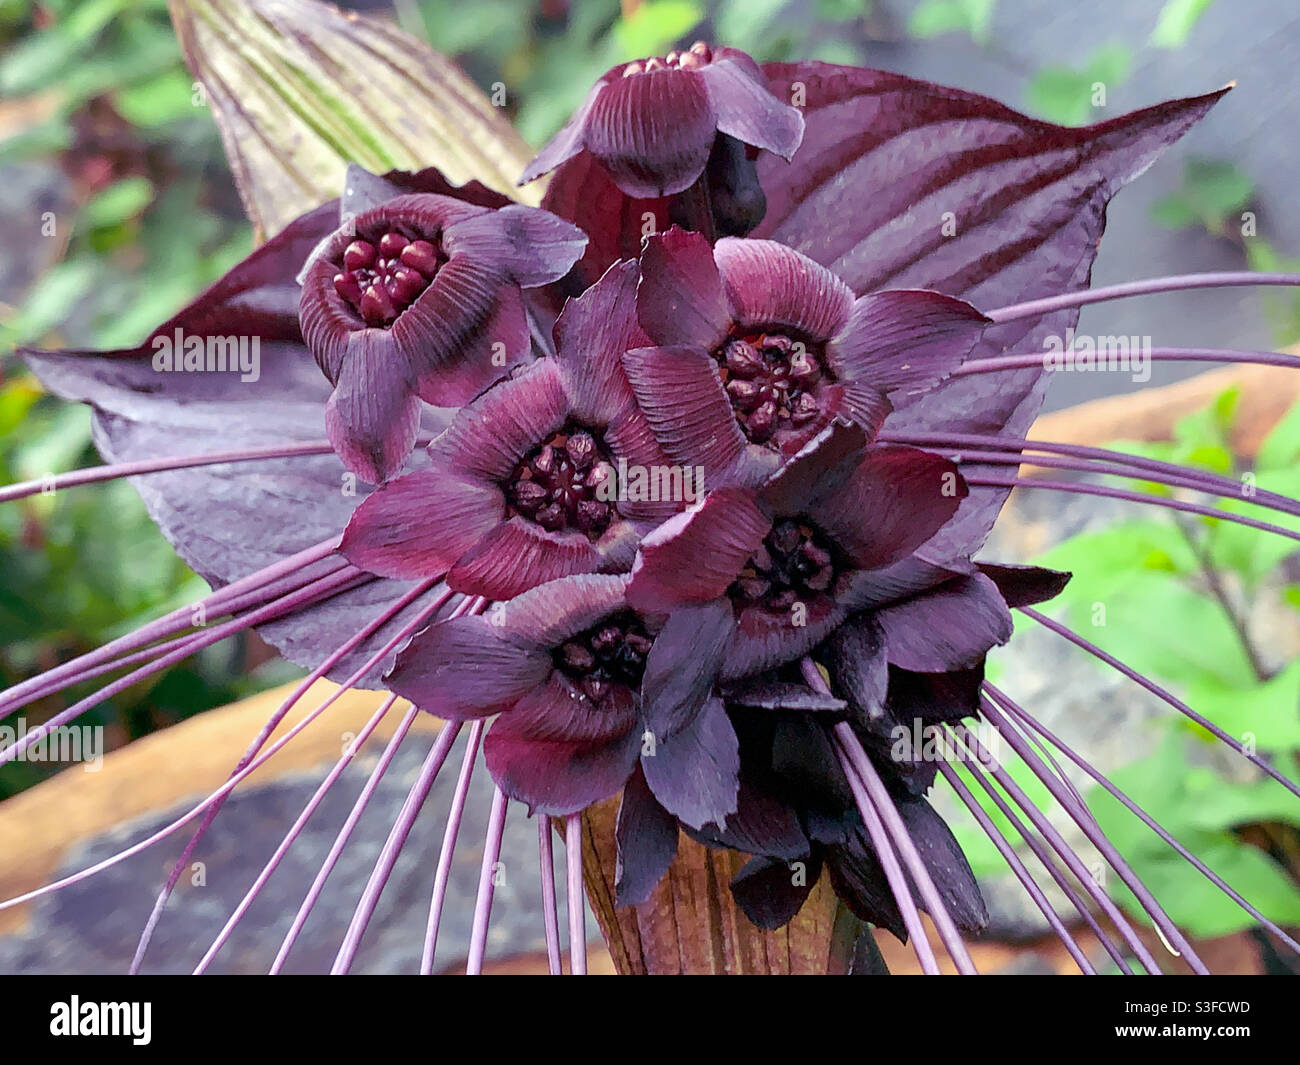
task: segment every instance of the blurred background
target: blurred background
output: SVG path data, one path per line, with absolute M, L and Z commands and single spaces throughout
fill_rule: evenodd
M 368 0 L 342 5 L 390 19 L 458 61 L 485 92 L 503 83 L 512 117 L 530 144 L 541 146 L 608 66 L 701 37 L 736 45 L 763 61 L 806 57 L 881 67 L 991 95 L 1038 116 L 1066 124 L 1088 124 L 1165 99 L 1238 83 L 1212 115 L 1115 202 L 1094 279 L 1097 284 L 1175 273 L 1220 269 L 1300 269 L 1299 140 L 1293 135 L 1300 108 L 1300 12 L 1290 0 L 1096 0 L 1068 6 L 1052 0 L 548 0 Z M 0 458 L 0 484 L 95 463 L 86 410 L 52 400 L 10 353 L 15 345 L 104 348 L 133 344 L 243 257 L 253 246 L 214 126 L 181 59 L 164 0 L 0 0 Z M 99 644 L 207 591 L 158 535 L 130 485 L 118 483 L 34 498 L 0 508 L 0 688 Z M 1288 294 L 1237 289 L 1109 304 L 1085 311 L 1079 332 L 1150 336 L 1157 345 L 1271 349 L 1300 341 L 1300 300 Z M 105 726 L 109 748 L 299 675 L 252 636 L 219 645 L 102 704 L 86 722 Z M 1049 544 L 1079 533 L 1057 551 L 1059 563 L 1096 562 L 1107 594 L 1151 571 L 1189 577 L 1200 565 L 1148 528 L 1141 535 L 1091 514 L 1086 522 L 1053 521 Z M 1243 617 L 1262 583 L 1283 606 L 1278 624 L 1295 632 L 1300 583 L 1281 551 L 1258 557 L 1254 540 L 1201 545 L 1231 587 Z M 1242 462 L 1231 450 L 1232 392 L 1186 424 L 1161 456 L 1230 471 Z M 1290 721 L 1300 698 L 1300 670 L 1285 667 L 1293 640 L 1283 640 L 1269 667 L 1214 690 L 1224 712 L 1265 699 Z M 1235 792 L 1214 839 L 1247 824 L 1274 833 L 1253 846 L 1295 875 L 1295 811 L 1250 805 Z M 1049 411 L 1122 390 L 1159 386 L 1198 369 L 1162 364 L 1143 387 L 1120 375 L 1057 375 L 1048 399 Z M 1189 579 L 1186 593 L 1209 605 L 1199 656 L 1214 657 L 1219 636 L 1240 656 L 1240 617 Z M 1279 475 L 1267 486 L 1299 496 L 1300 422 L 1293 415 L 1268 454 Z M 38 763 L 0 766 L 0 800 L 51 772 Z M 1279 919 L 1300 919 L 1294 882 L 1250 869 L 1280 901 Z M 1186 624 L 1188 602 L 1169 596 L 1144 623 L 1150 631 Z M 86 692 L 73 691 L 26 711 L 30 727 Z M 1164 658 L 1147 671 L 1178 683 L 1189 663 Z M 1285 752 L 1300 746 L 1300 727 L 1273 740 Z M 1182 793 L 1157 797 L 1171 813 L 1193 799 Z M 1075 599 L 1080 606 L 1102 592 L 1085 582 Z M 1226 919 L 1205 924 L 1206 935 L 1241 925 Z M 1157 742 L 1148 757 L 1174 757 Z

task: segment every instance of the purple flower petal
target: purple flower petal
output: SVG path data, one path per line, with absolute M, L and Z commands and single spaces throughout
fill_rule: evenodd
M 847 617 L 847 612 L 841 604 L 825 596 L 821 596 L 811 602 L 795 604 L 789 613 L 776 615 L 759 606 L 750 606 L 740 611 L 735 632 L 725 658 L 721 673 L 723 679 L 731 680 L 767 670 L 800 658 L 828 636 Z
M 742 768 L 735 812 L 728 816 L 724 829 L 709 824 L 691 834 L 700 841 L 713 846 L 789 860 L 808 856 L 810 843 L 801 826 L 795 808 L 753 782 Z
M 500 490 L 444 469 L 422 469 L 395 479 L 367 497 L 348 522 L 340 550 L 355 566 L 385 577 L 414 579 L 442 574 L 501 520 L 505 504 Z
M 582 532 L 551 532 L 529 520 L 516 516 L 499 522 L 454 564 L 447 576 L 448 585 L 458 591 L 499 600 L 511 598 L 541 584 L 574 574 L 589 573 L 605 567 L 614 568 L 619 560 L 607 558 Z M 634 541 L 625 543 L 624 564 L 629 564 L 636 548 Z
M 862 570 L 885 567 L 902 560 L 931 538 L 952 516 L 968 491 L 955 465 L 940 456 L 914 448 L 880 445 L 871 447 L 846 480 L 830 496 L 820 495 L 808 513 Z
M 677 608 L 668 618 L 647 655 L 641 691 L 642 715 L 648 730 L 659 740 L 671 737 L 691 724 L 705 701 L 710 697 L 721 661 L 734 627 L 734 616 L 729 600 L 719 599 L 704 604 Z
M 882 609 L 873 616 L 885 635 L 887 657 L 891 664 L 916 672 L 938 673 L 969 668 L 978 664 L 993 646 L 1006 643 L 1012 632 L 1011 616 L 995 584 L 982 573 L 949 582 L 931 591 Z
M 614 265 L 598 282 L 579 297 L 568 301 L 555 324 L 556 361 L 575 417 L 589 425 L 609 425 L 635 402 L 622 365 L 623 353 L 645 346 L 647 341 L 636 320 L 636 289 L 639 276 L 636 263 L 626 262 Z
M 736 810 L 738 789 L 739 753 L 737 738 L 720 700 L 709 699 L 689 725 L 667 738 L 656 736 L 652 753 L 642 752 L 641 763 L 648 786 L 662 805 L 686 825 L 697 829 L 707 824 L 725 825 L 727 817 Z
M 593 103 L 605 86 L 607 78 L 601 78 L 589 91 L 583 102 L 562 128 L 527 165 L 519 180 L 518 185 L 528 184 L 564 163 L 583 150 L 585 137 L 585 124 Z
M 797 866 L 783 860 L 766 857 L 757 857 L 750 860 L 730 882 L 732 897 L 751 922 L 761 929 L 774 930 L 783 927 L 797 915 L 820 877 L 821 858 L 811 858 Z
M 444 232 L 444 244 L 452 258 L 460 254 L 495 267 L 521 287 L 528 288 L 549 284 L 562 278 L 582 256 L 587 240 L 586 235 L 575 226 L 544 210 L 516 204 L 447 225 Z
M 853 308 L 853 294 L 843 282 L 826 268 L 786 246 L 769 240 L 724 238 L 715 245 L 714 257 L 723 281 L 732 317 L 741 327 L 787 326 L 815 341 L 830 339 L 845 325 Z
M 431 714 L 455 720 L 488 716 L 507 708 L 546 681 L 553 671 L 550 653 L 506 640 L 484 617 L 460 617 L 433 625 L 417 634 L 398 655 L 396 663 L 385 679 L 388 688 Z
M 676 856 L 679 834 L 677 820 L 657 802 L 646 783 L 643 772 L 638 763 L 624 787 L 615 830 L 617 849 L 615 884 L 616 906 L 635 906 L 646 901 L 665 874 Z
M 362 341 L 363 350 L 354 350 L 343 362 L 334 391 L 324 411 L 326 433 L 336 452 L 349 470 L 370 483 L 381 483 L 399 472 L 413 449 L 419 431 L 421 406 L 400 359 L 385 358 L 394 354 L 387 344 L 368 345 L 366 335 L 374 330 L 352 336 Z
M 834 689 L 843 692 L 862 722 L 882 718 L 889 685 L 889 672 L 883 631 L 871 613 L 861 613 L 840 626 L 827 641 L 825 659 Z
M 666 453 L 679 464 L 704 467 L 710 484 L 725 477 L 746 450 L 746 441 L 738 426 L 721 384 L 716 365 L 708 355 L 696 349 L 650 347 L 628 351 L 622 359 L 640 409 Z
M 927 869 L 931 874 L 941 898 L 958 928 L 969 933 L 981 932 L 988 924 L 989 916 L 971 868 L 950 829 L 924 798 L 911 798 L 896 802 L 898 811 Z
M 585 121 L 585 145 L 609 172 L 616 184 L 631 197 L 647 198 L 677 194 L 692 184 L 705 168 L 717 128 L 706 85 L 693 73 L 672 68 L 632 76 L 611 78 L 591 102 Z
M 731 323 L 727 299 L 712 248 L 703 236 L 674 227 L 667 232 L 648 237 L 641 255 L 641 278 L 637 293 L 637 311 L 642 328 L 656 346 L 684 346 L 707 352 L 722 342 Z
M 881 865 L 872 847 L 865 837 L 860 827 L 848 834 L 844 844 L 827 847 L 826 862 L 832 885 L 840 899 L 861 919 L 889 931 L 902 942 L 908 941 L 906 929 Z
M 797 109 L 781 101 L 768 89 L 766 78 L 750 56 L 735 49 L 723 48 L 715 50 L 713 61 L 699 69 L 699 75 L 704 81 L 716 120 L 717 129 L 747 144 L 773 152 L 788 161 L 792 158 L 802 139 L 804 126 L 803 117 Z
M 641 740 L 631 693 L 615 693 L 597 708 L 590 700 L 578 697 L 558 672 L 541 686 L 527 693 L 493 723 L 484 740 L 484 757 L 491 776 L 508 796 L 528 804 L 532 811 L 553 816 L 567 816 L 612 795 L 624 786 L 635 764 Z
M 570 637 L 589 628 L 607 616 L 626 607 L 625 593 L 627 577 L 619 575 L 582 574 L 548 582 L 496 606 L 490 614 L 491 622 L 516 642 L 544 648 L 556 647 Z
M 980 563 L 977 568 L 995 583 L 1007 606 L 1013 608 L 1032 605 L 1050 600 L 1060 593 L 1071 578 L 1073 574 L 1039 567 Z
M 752 493 L 742 489 L 724 487 L 711 491 L 701 503 L 668 521 L 643 538 L 628 590 L 628 600 L 642 610 L 665 612 L 678 605 L 707 602 L 722 596 L 771 529 L 771 522 L 755 504 Z

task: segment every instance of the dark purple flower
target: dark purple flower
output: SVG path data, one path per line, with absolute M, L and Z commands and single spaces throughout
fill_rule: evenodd
M 613 267 L 602 281 L 566 307 L 555 327 L 557 354 L 524 368 L 457 412 L 448 429 L 429 446 L 430 465 L 389 482 L 363 502 L 348 525 L 342 550 L 352 563 L 381 576 L 410 578 L 446 575 L 449 585 L 459 591 L 502 600 L 549 580 L 576 573 L 625 571 L 631 564 L 640 535 L 685 505 L 685 473 L 672 470 L 634 401 L 620 367 L 621 353 L 643 341 L 633 316 L 634 263 Z M 690 499 L 704 490 L 691 470 Z
M 856 609 L 900 597 L 949 575 L 942 569 L 911 557 L 955 512 L 967 489 L 953 463 L 932 453 L 907 447 L 877 445 L 864 448 L 862 430 L 837 424 L 829 428 L 767 483 L 757 488 L 726 486 L 712 490 L 703 502 L 664 523 L 642 541 L 627 595 L 642 610 L 668 610 L 685 603 L 725 602 L 734 615 L 735 629 L 722 673 L 727 677 L 743 676 L 793 659 L 809 651 Z
M 623 360 L 637 398 L 668 453 L 680 462 L 704 465 L 715 478 L 751 483 L 768 476 L 836 418 L 858 425 L 872 438 L 893 407 L 891 396 L 915 396 L 934 386 L 960 365 L 979 338 L 988 320 L 971 305 L 935 292 L 916 290 L 883 291 L 858 298 L 828 269 L 776 242 L 725 238 L 712 248 L 698 235 L 675 229 L 647 240 L 637 301 L 640 324 L 655 346 L 630 351 Z
M 463 617 L 435 625 L 417 635 L 401 653 L 386 683 L 429 713 L 455 720 L 498 715 L 483 743 L 489 771 L 505 793 L 548 815 L 571 814 L 620 790 L 637 764 L 658 802 L 687 824 L 723 823 L 735 809 L 738 766 L 736 742 L 720 700 L 712 696 L 714 678 L 729 629 L 718 610 L 687 609 L 667 618 L 635 611 L 626 600 L 626 576 L 593 574 L 568 577 L 544 584 L 496 607 L 490 616 Z
M 700 41 L 687 50 L 615 66 L 598 80 L 577 112 L 525 169 L 520 184 L 535 180 L 586 149 L 599 161 L 622 191 L 636 198 L 653 198 L 679 193 L 691 186 L 704 172 L 719 133 L 790 160 L 799 145 L 804 125 L 798 110 L 775 97 L 768 88 L 766 78 L 751 56 L 732 48 L 714 48 Z
M 334 389 L 324 415 L 329 438 L 349 469 L 371 482 L 383 482 L 399 470 L 415 444 L 422 401 L 443 406 L 465 403 L 530 355 L 530 330 L 522 289 L 545 285 L 563 277 L 582 253 L 586 238 L 574 226 L 538 209 L 513 204 L 496 210 L 447 196 L 411 194 L 397 197 L 350 218 L 317 252 L 304 274 L 300 310 L 303 337 Z

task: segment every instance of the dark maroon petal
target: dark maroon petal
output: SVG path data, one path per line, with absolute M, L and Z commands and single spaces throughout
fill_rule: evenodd
M 544 583 L 571 575 L 596 571 L 608 562 L 586 535 L 579 532 L 551 532 L 527 519 L 516 516 L 497 524 L 454 564 L 447 576 L 449 586 L 466 594 L 482 595 L 492 599 L 511 598 Z M 629 545 L 628 563 L 635 545 Z
M 1010 612 L 993 582 L 981 573 L 944 584 L 931 591 L 880 610 L 874 616 L 884 633 L 888 660 L 892 664 L 911 671 L 936 673 L 969 668 L 978 664 L 993 646 L 1006 643 L 1013 631 Z
M 545 682 L 553 670 L 550 653 L 503 639 L 500 633 L 483 617 L 461 617 L 433 625 L 417 634 L 398 655 L 396 663 L 385 679 L 388 688 L 433 715 L 456 720 L 486 716 L 505 709 Z
M 834 422 L 822 430 L 785 464 L 781 469 L 760 491 L 759 496 L 764 505 L 777 515 L 794 516 L 801 514 L 818 498 L 835 499 L 852 471 L 851 463 L 859 462 L 868 438 L 859 426 Z
M 638 258 L 644 237 L 670 228 L 668 198 L 633 199 L 617 187 L 596 158 L 588 153 L 582 153 L 559 166 L 551 178 L 542 201 L 542 207 L 576 224 L 589 235 L 589 242 L 582 260 L 562 284 L 569 295 L 576 295 L 598 280 L 609 267 L 620 260 Z
M 647 655 L 641 693 L 642 714 L 647 729 L 658 739 L 669 738 L 690 725 L 712 691 L 719 667 L 734 627 L 734 617 L 729 601 L 719 599 L 697 606 L 678 607 L 668 618 Z
M 828 846 L 826 857 L 827 868 L 836 893 L 855 915 L 861 919 L 889 931 L 902 942 L 907 942 L 907 932 L 893 895 L 878 859 L 861 829 L 857 828 L 848 835 L 845 844 Z
M 976 568 L 994 582 L 1008 607 L 1013 608 L 1032 605 L 1050 600 L 1060 593 L 1072 577 L 1071 573 L 1038 567 L 983 563 L 979 563 Z
M 510 797 L 528 804 L 532 812 L 565 817 L 616 793 L 624 784 L 635 763 L 641 742 L 631 693 L 611 692 L 611 698 L 597 706 L 571 689 L 557 673 L 548 682 L 523 696 L 494 722 L 484 741 L 484 758 L 493 780 Z
M 642 610 L 667 611 L 678 605 L 707 602 L 722 596 L 770 530 L 771 522 L 755 504 L 752 493 L 745 490 L 725 487 L 711 491 L 702 502 L 683 514 L 674 516 L 643 539 L 628 590 L 628 600 Z
M 780 799 L 755 783 L 742 768 L 735 812 L 728 817 L 724 828 L 708 825 L 691 833 L 694 838 L 709 845 L 728 848 L 750 854 L 755 854 L 790 860 L 808 856 L 810 843 L 801 826 L 795 809 L 787 802 Z
M 889 671 L 889 691 L 886 715 L 874 725 L 873 730 L 877 735 L 888 737 L 892 728 L 900 723 L 910 730 L 918 719 L 925 725 L 950 724 L 978 716 L 984 673 L 983 663 L 973 668 L 939 673 L 918 673 L 891 667 Z
M 511 600 L 497 605 L 489 614 L 489 620 L 511 639 L 534 647 L 555 648 L 570 637 L 589 628 L 605 617 L 626 607 L 626 576 L 585 574 L 559 579 L 534 588 Z
M 988 924 L 989 915 L 968 862 L 948 826 L 924 798 L 911 798 L 897 802 L 898 811 L 955 924 L 963 931 L 970 933 L 982 931 Z
M 635 401 L 622 364 L 623 353 L 645 346 L 647 341 L 636 320 L 636 289 L 639 274 L 634 261 L 614 265 L 600 280 L 580 297 L 566 302 L 553 330 L 556 347 L 556 361 L 575 417 L 591 426 L 607 426 L 617 418 Z
M 624 787 L 615 832 L 617 848 L 615 885 L 616 903 L 620 907 L 637 905 L 647 900 L 668 869 L 676 855 L 679 835 L 677 820 L 661 806 L 650 791 L 638 763 Z
M 803 86 L 805 135 L 794 165 L 760 156 L 758 168 L 769 208 L 755 235 L 785 242 L 835 271 L 858 295 L 883 288 L 933 288 L 987 309 L 1085 287 L 1104 225 L 1106 202 L 1202 116 L 1224 92 L 1165 103 L 1090 127 L 1069 129 L 1031 119 L 985 97 L 877 71 L 808 62 L 765 66 L 773 93 L 785 100 L 795 82 Z M 895 413 L 887 425 L 898 431 L 942 430 L 1023 435 L 1038 413 L 1047 380 L 1042 370 L 953 378 Z M 933 548 L 936 557 L 971 553 L 984 539 L 1006 495 L 1005 489 L 978 489 Z M 1061 334 L 1077 320 L 1077 310 L 989 329 L 971 357 L 1041 349 L 1044 336 Z
M 413 579 L 443 574 L 470 548 L 501 521 L 505 503 L 500 490 L 445 469 L 422 469 L 397 478 L 367 497 L 354 513 L 344 533 L 340 551 L 356 566 L 385 577 Z
M 715 245 L 714 256 L 724 284 L 732 317 L 742 326 L 755 327 L 770 325 L 788 326 L 815 341 L 824 341 L 835 335 L 846 323 L 853 308 L 853 292 L 826 268 L 786 246 L 770 240 L 724 238 Z
M 641 763 L 648 785 L 660 803 L 686 825 L 697 829 L 707 824 L 725 825 L 727 817 L 736 810 L 738 786 L 739 751 L 737 738 L 720 699 L 709 699 L 688 726 L 666 738 L 656 737 L 649 751 L 643 746 Z
M 821 858 L 795 862 L 765 857 L 757 857 L 750 860 L 730 882 L 732 897 L 751 922 L 761 929 L 774 930 L 782 927 L 797 915 L 821 874 Z
M 523 301 L 518 289 L 492 267 L 461 253 L 443 265 L 432 282 L 394 322 L 389 332 L 411 367 L 422 398 L 436 406 L 449 406 L 466 403 L 531 355 L 531 339 Z
M 607 84 L 608 74 L 593 85 L 583 102 L 562 128 L 527 165 L 518 182 L 519 186 L 529 183 L 559 166 L 583 150 L 587 117 L 594 102 Z
M 369 345 L 364 342 L 365 333 L 352 334 L 363 342 L 344 361 L 333 393 L 325 409 L 324 418 L 327 435 L 336 452 L 348 469 L 370 483 L 381 483 L 399 472 L 414 447 L 420 425 L 421 407 L 419 397 L 413 392 L 403 363 L 386 344 Z
M 712 62 L 700 68 L 699 75 L 705 83 L 716 120 L 717 129 L 747 144 L 767 150 L 790 160 L 799 146 L 803 133 L 803 118 L 798 110 L 774 96 L 767 86 L 766 78 L 753 60 L 747 55 L 734 49 L 725 48 L 717 50 Z
M 430 447 L 431 456 L 444 458 L 450 467 L 493 481 L 503 481 L 510 476 L 520 461 L 562 427 L 569 413 L 569 403 L 559 370 L 554 360 L 543 359 L 527 367 L 457 412 L 448 428 Z
M 833 688 L 843 693 L 860 721 L 870 721 L 883 716 L 889 681 L 889 673 L 883 632 L 870 612 L 855 616 L 837 629 L 827 641 L 824 655 Z
M 847 617 L 847 611 L 839 604 L 823 596 L 809 603 L 797 603 L 788 614 L 775 615 L 758 606 L 745 607 L 737 616 L 737 625 L 721 671 L 723 679 L 732 680 L 767 670 L 800 658 L 828 636 Z
M 491 266 L 525 289 L 548 284 L 561 279 L 582 256 L 587 238 L 581 230 L 547 211 L 517 204 L 448 225 L 444 232 L 444 246 L 451 257 L 462 254 Z
M 679 464 L 703 467 L 711 484 L 725 477 L 745 451 L 746 443 L 721 384 L 715 362 L 699 349 L 651 347 L 628 351 L 622 360 L 640 409 L 665 452 Z
M 614 182 L 631 197 L 648 198 L 677 194 L 692 184 L 704 170 L 717 128 L 706 87 L 694 72 L 666 69 L 632 76 L 611 78 L 591 102 L 585 121 L 585 144 L 608 171 Z
M 954 514 L 967 489 L 956 466 L 945 458 L 918 449 L 887 446 L 872 446 L 848 478 L 829 497 L 820 495 L 808 513 L 860 568 L 868 570 L 888 566 L 905 558 L 931 537 Z
M 919 290 L 894 290 L 863 296 L 855 302 L 847 323 L 826 349 L 837 377 L 869 386 L 882 395 L 898 394 L 893 399 L 901 405 L 907 397 L 928 391 L 958 368 L 978 341 L 988 320 L 972 305 L 935 292 Z M 864 426 L 874 435 L 884 417 Z
M 795 713 L 786 713 L 776 718 L 772 748 L 772 771 L 789 787 L 793 788 L 808 811 L 816 810 L 824 816 L 816 822 L 808 823 L 809 835 L 822 842 L 844 842 L 848 829 L 843 822 L 854 805 L 853 794 L 836 754 L 830 731 L 823 719 Z
M 934 587 L 952 578 L 966 575 L 973 570 L 969 563 L 953 562 L 943 566 L 928 561 L 915 554 L 887 567 L 854 573 L 849 576 L 846 586 L 839 591 L 837 598 L 849 608 L 855 610 L 866 610 L 881 607 Z
M 665 233 L 648 237 L 641 255 L 641 277 L 637 294 L 638 315 L 642 328 L 656 345 L 689 347 L 707 352 L 723 340 L 731 323 L 726 294 L 712 248 L 703 236 L 674 227 Z

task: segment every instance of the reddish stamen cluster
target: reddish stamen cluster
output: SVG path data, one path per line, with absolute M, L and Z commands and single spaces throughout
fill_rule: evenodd
M 728 591 L 737 606 L 757 604 L 774 613 L 786 613 L 797 601 L 806 601 L 833 588 L 837 574 L 833 546 L 815 526 L 799 520 L 779 520 Z
M 389 326 L 428 286 L 447 259 L 435 235 L 431 239 L 413 239 L 395 230 L 388 230 L 376 242 L 359 238 L 348 245 L 343 254 L 343 270 L 333 277 L 335 291 L 352 306 L 369 327 Z
M 621 685 L 634 691 L 639 688 L 653 639 L 647 632 L 641 619 L 632 611 L 623 611 L 574 636 L 554 652 L 554 661 L 557 668 L 576 682 L 581 691 L 595 702 L 607 694 L 612 685 Z
M 654 57 L 629 63 L 623 70 L 622 76 L 627 77 L 643 73 L 670 69 L 695 70 L 711 62 L 713 57 L 711 48 L 704 41 L 697 41 L 688 51 L 673 51 L 663 58 Z
M 595 541 L 604 533 L 613 517 L 612 505 L 599 497 L 612 498 L 613 472 L 603 441 L 591 430 L 570 423 L 556 433 L 517 465 L 506 487 L 509 500 L 516 511 L 552 532 L 575 528 Z M 600 487 L 607 482 L 608 486 L 603 492 Z
M 766 445 L 778 431 L 802 428 L 819 414 L 817 388 L 828 372 L 806 343 L 779 333 L 758 333 L 732 339 L 713 354 L 720 365 L 726 390 L 738 423 L 750 442 Z

